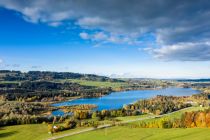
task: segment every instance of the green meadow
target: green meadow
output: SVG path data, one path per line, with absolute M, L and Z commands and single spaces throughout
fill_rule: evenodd
M 177 129 L 171 129 L 149 128 L 131 128 L 129 124 L 124 126 L 115 126 L 111 128 L 102 129 L 79 134 L 62 138 L 61 140 L 71 140 L 69 139 L 77 140 L 108 140 L 137 140 L 141 139 L 152 140 L 172 140 L 170 139 L 179 140 L 187 139 L 194 140 L 199 140 L 206 139 L 206 140 L 210 139 L 210 129 L 206 128 L 193 128 L 185 129 L 181 128 Z M 28 125 L 21 125 L 2 127 L 0 129 L 0 139 L 3 140 L 45 140 L 51 137 L 53 136 L 48 134 L 47 125 L 48 124 L 32 124 Z M 171 118 L 175 118 L 180 117 L 183 112 L 201 110 L 205 108 L 195 107 L 191 107 L 184 110 L 182 110 L 163 117 L 164 118 L 168 117 Z M 147 117 L 149 115 L 142 115 L 138 116 L 119 117 L 116 119 L 123 121 L 135 120 L 136 119 Z M 77 132 L 84 129 L 85 128 L 78 128 L 74 129 L 61 132 L 54 134 L 52 135 L 54 136 L 57 136 L 67 134 L 74 132 Z M 128 124 L 137 123 L 140 121 L 136 121 Z M 153 119 L 149 119 L 148 121 L 152 120 Z

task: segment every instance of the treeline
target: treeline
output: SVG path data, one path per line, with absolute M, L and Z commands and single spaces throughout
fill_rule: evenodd
M 51 116 L 48 117 L 44 116 L 37 116 L 33 115 L 35 116 L 27 115 L 15 115 L 13 116 L 9 116 L 5 119 L 0 119 L 0 127 L 3 126 L 17 125 L 28 124 L 39 124 L 45 122 L 49 122 L 50 124 L 53 120 L 53 117 Z
M 124 81 L 116 79 L 109 78 L 104 76 L 100 76 L 92 74 L 84 74 L 68 72 L 58 72 L 40 71 L 32 71 L 26 72 L 14 71 L 4 70 L 0 70 L 0 80 L 5 81 L 30 81 L 43 80 L 47 80 L 64 79 L 79 79 L 95 81 L 102 81 L 119 82 L 124 82 Z
M 101 120 L 105 120 L 109 118 L 119 117 L 128 116 L 134 116 L 143 114 L 139 111 L 135 110 L 134 111 L 122 109 L 117 109 L 119 110 L 110 110 L 94 111 L 89 111 L 81 110 L 77 110 L 73 112 L 74 116 L 74 118 L 79 120 L 88 119 L 93 118 L 91 119 Z
M 143 113 L 152 113 L 157 115 L 169 113 L 175 111 L 191 106 L 191 104 L 183 102 L 184 98 L 188 98 L 187 97 L 183 97 L 169 96 L 165 96 L 159 95 L 153 98 L 149 99 L 148 99 L 137 101 L 137 102 L 133 104 L 125 105 L 124 108 L 125 110 L 129 110 L 133 111 L 135 110 L 139 111 Z

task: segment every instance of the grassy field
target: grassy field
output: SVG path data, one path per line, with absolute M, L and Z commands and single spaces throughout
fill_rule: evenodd
M 19 81 L 0 81 L 0 84 L 14 84 L 19 83 Z
M 9 126 L 0 128 L 0 140 L 46 140 L 48 138 L 52 137 L 52 135 L 50 134 L 48 134 L 48 129 L 46 124 L 32 124 L 30 125 L 23 125 Z M 69 133 L 77 131 L 84 129 L 85 128 L 77 128 L 75 129 L 69 130 L 54 134 L 53 135 L 54 136 L 61 135 L 68 133 Z
M 123 86 L 128 86 L 128 84 L 124 82 L 107 82 L 91 81 L 87 80 L 73 79 L 69 79 L 65 80 L 58 80 L 55 82 L 70 82 L 77 83 L 81 85 L 90 86 L 102 87 L 106 87 L 119 88 Z
M 65 137 L 58 140 L 209 140 L 210 138 L 210 134 L 209 136 L 210 129 L 206 128 L 201 128 L 181 129 L 168 129 L 148 128 L 132 128 L 125 126 L 118 126 L 107 129 L 98 130 L 68 137 Z
M 29 139 L 38 140 L 43 139 L 47 137 L 48 137 L 47 126 L 42 124 L 36 124 L 32 125 L 24 125 L 10 126 L 1 128 L 0 133 L 0 139 L 3 140 L 20 140 L 18 139 L 27 140 L 31 140 Z
M 133 120 L 142 118 L 150 116 L 153 116 L 151 115 L 146 114 L 144 115 L 132 116 L 120 117 L 116 117 L 117 120 L 124 121 Z

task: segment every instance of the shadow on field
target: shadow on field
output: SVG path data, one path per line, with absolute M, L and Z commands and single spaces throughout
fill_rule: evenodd
M 0 133 L 0 138 L 7 137 L 12 135 L 16 133 L 17 133 L 17 131 L 14 131 L 10 132 Z

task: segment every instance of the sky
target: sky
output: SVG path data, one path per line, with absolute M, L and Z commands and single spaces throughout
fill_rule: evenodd
M 118 0 L 39 0 L 34 1 L 24 0 L 0 0 L 0 69 L 28 71 L 37 71 L 35 70 L 47 71 L 89 73 L 109 76 L 113 77 L 134 78 L 210 78 L 210 4 L 209 0 Z

